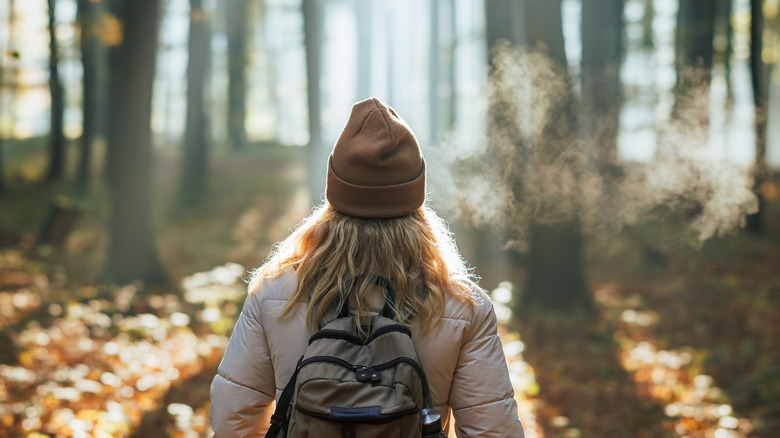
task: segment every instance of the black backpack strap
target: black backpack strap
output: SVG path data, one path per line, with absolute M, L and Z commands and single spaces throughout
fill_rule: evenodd
M 349 293 L 351 289 L 353 284 L 353 280 L 351 278 L 346 280 L 340 296 L 339 301 L 337 304 L 336 313 L 337 314 L 336 318 L 344 318 L 349 316 Z
M 277 438 L 282 430 L 286 430 L 289 425 L 289 408 L 291 407 L 301 361 L 303 360 L 303 355 L 297 365 L 291 377 L 280 396 L 275 409 L 274 413 L 271 417 L 271 425 L 265 436 L 267 438 Z

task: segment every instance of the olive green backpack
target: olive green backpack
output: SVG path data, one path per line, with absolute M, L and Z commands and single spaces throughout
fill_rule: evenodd
M 345 293 L 335 317 L 312 336 L 290 380 L 279 399 L 266 437 L 417 438 L 423 436 L 442 436 L 440 422 L 423 425 L 423 419 L 431 413 L 427 381 L 414 347 L 410 329 L 394 321 L 394 294 L 386 279 L 378 278 L 376 283 L 386 288 L 386 302 L 381 315 L 359 318 L 368 336 L 358 334 L 356 316 L 349 314 Z M 432 434 L 429 429 L 438 427 L 437 434 Z

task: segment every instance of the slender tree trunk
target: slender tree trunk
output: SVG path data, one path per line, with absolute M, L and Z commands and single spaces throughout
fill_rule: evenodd
M 2 132 L 0 132 L 0 192 L 4 192 L 6 187 L 5 180 L 4 161 L 3 144 L 3 140 Z M 0 63 L 0 93 L 5 86 L 5 78 L 3 70 L 3 67 L 5 67 L 5 63 Z M 11 21 L 13 18 L 13 0 L 9 1 L 9 8 L 10 8 L 8 13 L 9 17 L 7 25 L 11 28 Z M 9 43 L 13 43 L 10 40 Z
M 653 22 L 655 15 L 655 8 L 653 0 L 644 0 L 645 13 L 642 19 L 642 28 L 643 32 L 642 41 L 642 47 L 645 49 L 652 49 L 654 46 L 654 35 Z
M 108 65 L 108 94 L 107 98 L 108 106 L 108 143 L 104 168 L 105 178 L 109 186 L 113 186 L 119 163 L 112 137 L 123 128 L 124 121 L 115 115 L 114 111 L 121 105 L 121 96 L 126 93 L 126 86 L 115 77 L 124 65 L 121 58 L 122 54 L 122 46 L 126 38 L 125 8 L 127 0 L 107 0 L 107 7 L 109 16 L 116 21 L 120 30 L 120 34 L 117 39 L 110 44 L 107 51 Z
M 323 20 L 323 4 L 316 0 L 303 0 L 304 32 L 304 38 L 306 54 L 308 119 L 309 131 L 309 185 L 311 200 L 314 205 L 318 205 L 321 201 L 321 195 L 325 187 L 326 168 L 325 158 L 328 154 L 324 150 L 322 138 L 320 92 L 319 82 L 321 75 L 321 48 Z
M 486 39 L 488 51 L 489 64 L 493 69 L 493 51 L 498 43 L 505 41 L 516 47 L 520 47 L 527 42 L 525 19 L 525 0 L 518 1 L 510 0 L 485 1 L 486 22 Z M 509 137 L 515 139 L 515 147 L 521 158 L 519 162 L 523 165 L 528 164 L 527 149 L 521 142 L 519 132 L 513 120 L 506 115 L 507 111 L 496 102 L 489 102 L 488 128 L 489 132 L 500 129 L 510 129 Z M 512 181 L 512 189 L 515 196 L 519 201 L 523 196 L 524 191 L 520 177 Z M 525 168 L 518 173 L 525 173 Z M 492 149 L 492 143 L 487 146 Z
M 4 192 L 6 188 L 5 178 L 4 161 L 4 153 L 3 148 L 4 138 L 0 132 L 0 193 Z M 0 67 L 0 78 L 2 78 L 2 70 Z M 0 89 L 2 89 L 2 81 L 0 81 Z
M 48 27 L 50 39 L 50 70 L 49 83 L 51 98 L 49 149 L 49 161 L 47 175 L 47 179 L 51 181 L 61 179 L 64 173 L 65 157 L 65 141 L 63 129 L 64 99 L 64 90 L 59 77 L 59 53 L 56 35 L 56 0 L 48 0 Z
M 285 116 L 284 111 L 283 98 L 279 91 L 280 76 L 284 76 L 284 71 L 280 71 L 279 63 L 273 62 L 267 62 L 265 65 L 265 74 L 267 78 L 266 82 L 268 85 L 266 89 L 272 106 L 275 122 L 281 126 L 281 122 Z M 277 47 L 269 42 L 269 38 L 261 33 L 261 50 L 264 51 L 269 59 L 277 59 L 285 49 Z M 267 19 L 267 11 L 264 0 L 260 5 L 257 15 L 256 22 L 261 23 L 265 23 Z M 276 129 L 273 134 L 273 139 L 278 143 L 282 142 L 280 135 L 280 129 Z
M 3 139 L 0 135 L 0 193 L 4 192 L 6 188 L 5 178 L 4 163 L 3 143 Z
M 233 150 L 243 150 L 246 145 L 246 107 L 248 54 L 247 47 L 249 14 L 248 13 L 249 4 L 247 0 L 226 0 L 227 33 L 228 49 L 228 135 L 230 146 Z
M 458 41 L 457 16 L 456 0 L 450 0 L 449 5 L 449 21 L 451 38 L 449 48 L 447 54 L 447 76 L 449 91 L 449 103 L 446 116 L 446 129 L 452 129 L 456 122 L 457 118 L 457 107 L 458 103 L 457 96 L 456 71 L 456 57 Z
M 9 54 L 12 58 L 16 58 L 16 50 L 14 49 L 15 35 L 15 0 L 8 0 L 8 40 L 10 52 Z M 7 85 L 4 81 L 6 77 L 0 69 L 0 90 L 4 86 L 8 85 L 8 86 L 12 93 L 12 103 L 7 110 L 11 113 L 11 126 L 13 126 L 13 115 L 14 111 L 13 102 L 13 88 L 16 82 L 13 69 L 9 69 L 8 80 Z M 3 138 L 0 136 L 0 191 L 4 191 L 6 189 L 3 151 Z M 1 67 L 8 64 L 0 64 Z
M 78 0 L 78 18 L 81 28 L 81 38 L 80 43 L 83 72 L 82 133 L 77 174 L 77 180 L 79 189 L 82 193 L 86 192 L 91 178 L 91 167 L 94 145 L 101 132 L 100 128 L 101 98 L 104 93 L 102 76 L 100 70 L 99 60 L 102 55 L 103 45 L 97 29 L 98 23 L 101 18 L 102 8 L 102 3 L 95 3 L 89 0 Z
M 753 170 L 754 185 L 753 189 L 758 199 L 758 211 L 747 216 L 746 228 L 749 232 L 758 234 L 763 232 L 765 228 L 764 213 L 766 202 L 761 189 L 767 177 L 766 154 L 767 112 L 767 103 L 769 91 L 769 67 L 762 61 L 764 19 L 762 11 L 762 0 L 751 0 L 751 28 L 750 32 L 751 38 L 750 58 L 751 76 L 755 114 L 755 144 L 756 152 Z
M 0 134 L 0 193 L 4 192 L 6 187 L 5 182 L 4 162 L 3 143 L 3 136 L 1 131 Z M 1 93 L 5 85 L 4 80 L 4 75 L 3 70 L 4 64 L 0 62 L 0 91 Z
M 370 96 L 372 57 L 372 33 L 373 29 L 372 10 L 372 2 L 363 0 L 355 0 L 356 24 L 358 36 L 357 47 L 358 52 L 357 81 L 357 90 L 358 100 L 363 100 Z
M 110 228 L 110 242 L 108 262 L 108 273 L 112 282 L 123 283 L 139 280 L 149 283 L 163 282 L 165 278 L 157 253 L 152 222 L 151 186 L 152 182 L 151 166 L 152 162 L 151 127 L 152 89 L 154 76 L 160 14 L 160 0 L 133 1 L 125 0 L 117 5 L 124 23 L 124 36 L 115 57 L 111 74 L 112 92 L 110 104 L 111 127 L 109 142 L 113 157 L 111 190 L 113 195 Z
M 714 48 L 713 44 L 715 24 L 715 14 L 716 6 L 714 0 L 680 0 L 677 22 L 676 44 L 677 48 L 677 74 L 675 113 L 684 108 L 688 108 L 693 103 L 692 99 L 696 99 L 695 107 L 699 109 L 699 118 L 705 126 L 709 123 L 708 102 L 708 93 L 700 91 L 700 87 L 709 87 L 714 57 Z
M 601 2 L 585 1 L 582 6 L 582 94 L 583 106 L 582 111 L 583 133 L 593 141 L 594 157 L 603 169 L 616 161 L 621 93 L 619 72 L 623 49 L 623 0 L 606 0 Z
M 8 0 L 9 13 L 8 24 L 8 39 L 11 50 L 10 54 L 13 59 L 18 60 L 20 56 L 17 44 L 17 16 L 15 8 L 16 0 Z M 19 72 L 19 68 L 13 68 L 9 73 L 8 84 L 11 96 L 11 102 L 8 109 L 11 128 L 16 125 L 16 106 L 17 102 L 16 98 Z M 13 137 L 13 128 L 12 131 L 11 137 Z
M 716 9 L 716 31 L 722 37 L 723 44 L 716 48 L 724 66 L 725 79 L 727 90 L 727 99 L 730 103 L 733 99 L 733 90 L 731 84 L 731 78 L 732 66 L 731 59 L 733 52 L 733 26 L 731 20 L 733 9 L 733 0 L 717 0 Z
M 283 97 L 280 93 L 279 80 L 280 74 L 278 62 L 265 62 L 262 74 L 264 75 L 266 85 L 265 90 L 268 94 L 270 103 L 269 109 L 271 109 L 274 116 L 274 123 L 280 127 L 285 116 L 284 113 Z M 263 32 L 250 31 L 250 41 L 255 41 L 258 47 L 254 49 L 256 52 L 263 53 L 267 59 L 277 59 L 285 49 L 274 46 L 269 40 L 268 36 Z M 264 27 L 268 19 L 266 0 L 252 3 L 254 10 L 250 16 L 250 22 L 257 23 L 260 28 Z M 269 139 L 281 144 L 280 132 L 280 128 L 273 130 L 273 136 Z M 250 74 L 250 78 L 255 77 Z
M 605 211 L 614 211 L 619 198 L 616 193 L 624 174 L 618 162 L 618 141 L 620 112 L 622 101 L 620 70 L 623 52 L 623 0 L 604 0 L 599 2 L 587 1 L 582 3 L 582 37 L 581 86 L 582 106 L 579 112 L 580 129 L 582 137 L 586 139 L 592 169 L 600 176 L 604 189 L 599 201 Z M 612 217 L 606 216 L 601 222 L 609 228 Z
M 208 14 L 203 7 L 202 0 L 190 0 L 191 8 L 188 50 L 189 56 L 187 75 L 188 80 L 187 91 L 187 108 L 185 132 L 183 150 L 183 163 L 180 190 L 181 201 L 184 206 L 191 206 L 202 198 L 206 190 L 207 184 L 208 119 L 207 112 L 209 106 L 205 94 L 211 54 L 210 45 L 210 30 Z

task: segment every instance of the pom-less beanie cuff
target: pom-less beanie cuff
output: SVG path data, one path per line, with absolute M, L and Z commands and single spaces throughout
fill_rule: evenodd
M 425 167 L 424 160 L 419 176 L 411 181 L 392 185 L 374 186 L 356 185 L 343 180 L 336 175 L 329 157 L 327 181 L 327 197 L 330 204 L 336 211 L 350 216 L 368 218 L 392 218 L 405 216 L 412 213 L 423 205 L 425 198 Z

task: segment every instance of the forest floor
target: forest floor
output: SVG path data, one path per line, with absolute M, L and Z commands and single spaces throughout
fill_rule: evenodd
M 242 301 L 246 271 L 261 264 L 273 245 L 309 212 L 300 149 L 270 148 L 263 153 L 212 156 L 212 194 L 198 207 L 185 211 L 175 207 L 176 159 L 163 153 L 156 160 L 155 218 L 160 255 L 173 283 L 167 287 L 105 286 L 100 277 L 107 245 L 108 195 L 102 187 L 93 188 L 89 196 L 79 196 L 70 188 L 20 184 L 0 197 L 0 394 L 0 436 L 208 436 L 208 388 Z M 772 436 L 771 431 L 780 429 L 780 344 L 774 338 L 780 327 L 780 204 L 775 198 L 771 200 L 766 234 L 758 237 L 740 233 L 710 239 L 699 246 L 686 243 L 672 221 L 649 220 L 608 239 L 589 240 L 586 267 L 597 312 L 558 313 L 527 307 L 500 328 L 527 437 L 715 437 Z M 53 193 L 64 194 L 81 215 L 62 249 L 36 245 L 36 237 L 49 211 Z M 503 300 L 496 296 L 497 310 L 505 311 Z
M 758 237 L 741 233 L 709 240 L 699 247 L 679 243 L 667 228 L 651 224 L 630 231 L 610 242 L 591 242 L 587 267 L 598 317 L 587 314 L 555 314 L 525 308 L 513 326 L 526 342 L 525 358 L 538 373 L 538 419 L 548 437 L 662 437 L 667 436 L 712 437 L 774 436 L 780 425 L 780 345 L 774 335 L 780 331 L 780 215 L 775 202 L 770 211 L 767 234 Z

